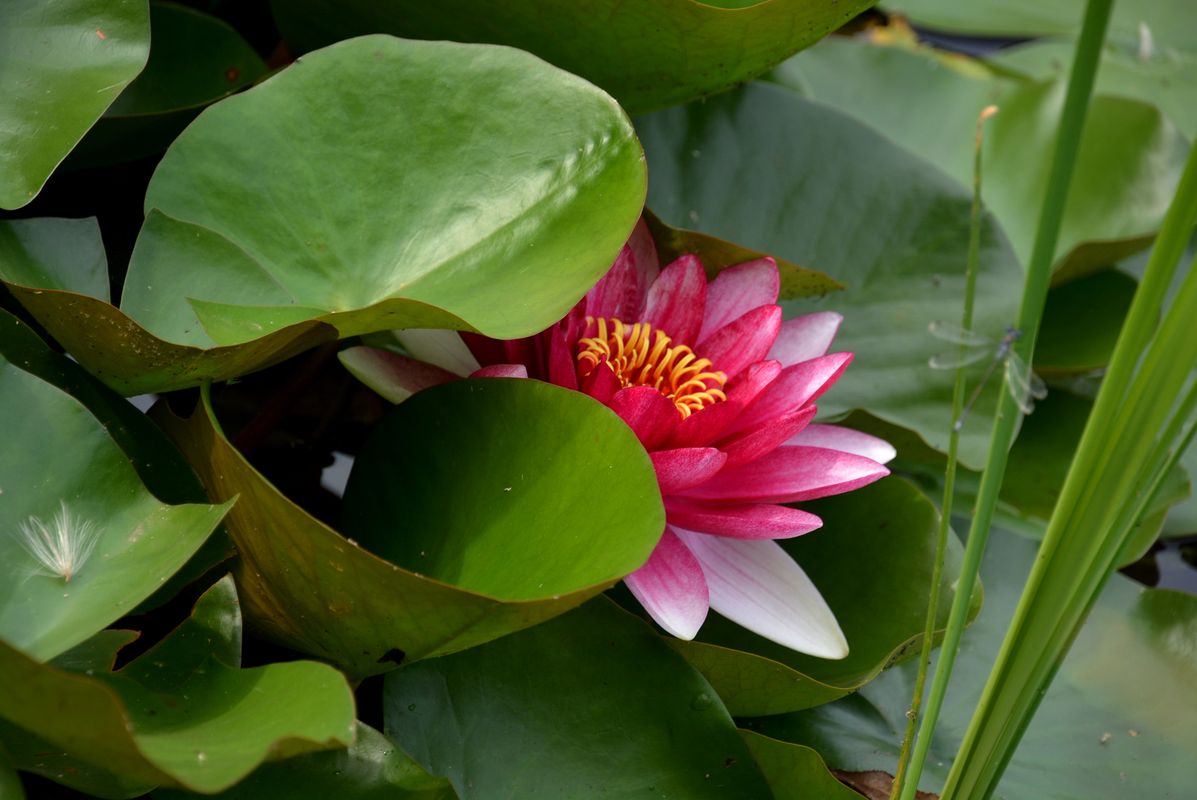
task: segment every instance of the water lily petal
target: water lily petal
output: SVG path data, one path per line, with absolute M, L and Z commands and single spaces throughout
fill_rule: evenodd
M 814 417 L 817 410 L 815 406 L 808 406 L 795 412 L 765 421 L 736 435 L 729 440 L 719 444 L 718 448 L 728 455 L 725 467 L 730 468 L 755 460 L 782 445 L 804 429 Z
M 462 377 L 469 375 L 481 367 L 479 363 L 456 331 L 437 329 L 409 329 L 395 331 L 395 336 L 413 358 L 438 366 Z
M 735 378 L 743 369 L 756 362 L 763 360 L 773 344 L 781 323 L 781 308 L 775 305 L 758 307 L 746 313 L 732 322 L 720 328 L 699 344 L 697 351 L 699 356 L 710 359 L 716 369 L 724 372 L 729 379 Z
M 338 358 L 350 373 L 391 403 L 400 403 L 415 393 L 429 387 L 457 380 L 459 376 L 442 368 L 389 351 L 372 347 L 358 346 L 345 349 L 338 354 Z
M 795 364 L 782 370 L 776 379 L 764 389 L 727 430 L 725 435 L 731 435 L 792 412 L 809 404 L 829 388 L 846 368 L 852 359 L 852 353 L 835 353 Z
M 710 607 L 729 619 L 762 636 L 797 651 L 829 659 L 842 659 L 848 654 L 848 643 L 829 606 L 805 573 L 778 544 L 772 541 L 733 539 L 706 535 L 678 529 L 678 536 L 691 550 L 701 565 L 708 585 Z
M 628 424 L 647 450 L 656 450 L 669 436 L 673 429 L 680 421 L 680 414 L 674 403 L 652 387 L 642 386 L 634 386 L 619 390 L 612 398 L 609 407 Z
M 775 380 L 782 369 L 782 365 L 778 361 L 764 360 L 750 365 L 739 373 L 737 377 L 726 385 L 725 390 L 728 399 L 737 402 L 742 406 L 746 406 L 766 387 Z
M 723 470 L 705 483 L 682 492 L 683 497 L 733 502 L 788 503 L 839 494 L 871 483 L 890 473 L 885 467 L 868 458 L 831 449 L 803 446 L 782 446 L 749 463 Z
M 662 537 L 645 565 L 625 578 L 625 583 L 639 602 L 658 624 L 669 633 L 681 639 L 693 639 L 704 621 L 708 611 L 708 590 L 702 568 L 694 556 L 671 529 L 667 526 Z
M 822 526 L 822 520 L 814 514 L 785 506 L 766 504 L 753 504 L 731 505 L 690 501 L 675 497 L 666 497 L 665 502 L 667 520 L 671 525 L 697 532 L 743 539 L 772 539 L 789 538 L 807 533 Z
M 661 493 L 665 495 L 702 483 L 711 477 L 721 469 L 727 460 L 727 455 L 716 448 L 683 448 L 668 450 L 660 450 L 650 454 L 656 473 Z
M 763 258 L 730 267 L 719 273 L 709 287 L 705 316 L 697 340 L 699 344 L 715 331 L 757 307 L 776 303 L 779 290 L 779 273 L 773 258 Z
M 621 251 L 612 267 L 586 295 L 585 314 L 592 317 L 617 318 L 630 323 L 641 320 L 649 288 L 658 277 L 660 270 L 655 246 L 645 223 L 641 220 L 637 225 L 629 241 Z
M 887 463 L 896 456 L 896 449 L 883 439 L 851 429 L 825 424 L 815 424 L 808 426 L 787 441 L 788 445 L 803 445 L 837 450 L 862 456 L 882 464 Z
M 842 315 L 834 312 L 824 311 L 797 317 L 783 322 L 777 338 L 767 357 L 781 361 L 785 367 L 826 354 L 842 321 Z
M 662 270 L 658 278 L 649 289 L 643 321 L 669 335 L 675 344 L 690 344 L 696 341 L 699 329 L 703 322 L 703 311 L 705 307 L 707 287 L 706 275 L 698 258 L 692 255 L 683 255 Z
M 675 426 L 673 430 L 661 446 L 672 448 L 706 446 L 717 440 L 741 412 L 743 408 L 742 404 L 729 399 L 728 401 L 716 403 L 692 414 Z
M 613 397 L 621 388 L 621 383 L 607 363 L 605 355 L 598 365 L 589 373 L 583 376 L 579 380 L 581 391 L 589 395 L 605 405 L 609 405 Z
M 495 340 L 477 333 L 463 331 L 459 334 L 466 346 L 480 364 L 485 365 L 508 361 L 503 340 Z
M 528 378 L 527 368 L 522 364 L 493 364 L 479 369 L 469 376 L 472 378 L 515 378 L 524 379 Z

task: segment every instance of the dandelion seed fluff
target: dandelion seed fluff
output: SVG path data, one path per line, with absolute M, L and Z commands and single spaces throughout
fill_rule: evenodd
M 98 540 L 98 531 L 92 521 L 72 514 L 65 501 L 60 501 L 59 511 L 48 524 L 34 515 L 20 525 L 20 533 L 25 550 L 36 563 L 32 573 L 63 580 L 68 583 L 82 568 L 91 555 Z

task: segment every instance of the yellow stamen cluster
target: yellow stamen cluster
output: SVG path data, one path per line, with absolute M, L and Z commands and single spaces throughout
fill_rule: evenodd
M 671 338 L 661 330 L 653 331 L 648 323 L 625 324 L 622 320 L 587 317 L 587 323 L 597 325 L 597 336 L 579 340 L 578 361 L 585 366 L 586 375 L 605 359 L 623 387 L 651 386 L 673 401 L 684 419 L 707 406 L 727 399 L 722 387 L 728 379 L 723 372 L 711 370 L 712 362 L 705 358 L 698 358 L 690 347 L 683 345 L 671 346 Z

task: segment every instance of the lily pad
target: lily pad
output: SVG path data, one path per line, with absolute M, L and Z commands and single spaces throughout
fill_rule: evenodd
M 12 283 L 84 294 L 106 301 L 110 298 L 107 263 L 97 219 L 91 217 L 82 219 L 38 218 L 0 221 L 0 278 Z
M 229 507 L 201 504 L 165 505 L 145 489 L 124 452 L 113 441 L 102 424 L 76 399 L 0 357 L 0 418 L 21 422 L 6 427 L 6 446 L 0 461 L 0 577 L 0 638 L 36 661 L 45 661 L 81 642 L 137 606 L 171 577 L 207 539 Z
M 917 653 L 921 645 L 939 516 L 934 507 L 910 482 L 894 476 L 844 496 L 803 505 L 824 520 L 824 527 L 805 536 L 779 542 L 812 579 L 834 612 L 849 642 L 850 652 L 846 659 L 835 661 L 803 655 L 751 633 L 713 613 L 693 642 L 671 640 L 671 644 L 705 675 L 734 715 L 749 716 L 782 713 L 826 703 L 852 692 L 891 665 Z M 957 539 L 951 534 L 941 585 L 938 624 L 941 630 L 954 597 L 962 550 Z M 974 592 L 973 615 L 980 607 L 981 591 Z
M 6 99 L 0 114 L 0 208 L 14 209 L 26 205 L 36 196 L 52 172 L 126 86 L 145 66 L 149 50 L 149 22 L 147 0 L 65 0 L 48 5 L 40 0 L 10 0 L 0 5 L 0 30 L 5 31 L 5 46 L 0 52 L 0 95 Z
M 310 55 L 253 89 L 210 106 L 171 146 L 150 183 L 146 200 L 147 218 L 129 267 L 120 311 L 94 298 L 25 286 L 9 288 L 84 367 L 126 394 L 180 387 L 244 374 L 328 339 L 399 327 L 456 327 L 507 339 L 533 333 L 558 319 L 610 265 L 638 218 L 644 199 L 645 173 L 641 151 L 626 117 L 612 99 L 587 83 L 523 53 L 501 47 L 406 41 L 375 35 L 338 44 Z M 355 191 L 329 191 L 330 186 L 355 186 Z
M 1104 47 L 1097 77 L 1096 91 L 1102 94 L 1126 96 L 1155 103 L 1190 140 L 1197 134 L 1197 87 L 1189 78 L 1197 68 L 1197 49 L 1188 52 L 1170 48 L 1159 48 L 1145 42 L 1141 45 L 1131 46 L 1109 43 Z M 998 51 L 986 60 L 994 65 L 1032 79 L 1040 80 L 1066 77 L 1074 56 L 1075 45 L 1068 41 L 1040 41 Z
M 751 731 L 739 731 L 770 786 L 774 800 L 809 800 L 814 797 L 820 800 L 860 800 L 861 796 L 838 781 L 829 771 L 819 754 L 811 748 L 773 739 Z
M 203 795 L 218 800 L 292 800 L 297 797 L 325 796 L 345 800 L 457 800 L 447 780 L 429 775 L 394 743 L 380 732 L 358 720 L 353 741 L 348 748 L 322 751 L 264 764 L 245 780 L 216 795 Z M 153 795 L 161 800 L 180 800 L 201 797 L 193 793 L 160 788 Z
M 172 504 L 208 502 L 203 486 L 182 456 L 162 431 L 133 405 L 94 378 L 70 358 L 52 349 L 29 327 L 12 315 L 0 309 L 0 357 L 72 396 L 90 411 L 129 460 L 142 483 L 159 500 Z M 154 607 L 176 595 L 181 588 L 233 554 L 232 545 L 223 529 L 218 528 L 183 567 L 139 606 L 135 613 Z
M 971 186 L 976 117 L 984 106 L 995 103 L 1001 111 L 987 123 L 985 137 L 983 198 L 1010 239 L 1022 265 L 1029 261 L 1065 87 L 1058 81 L 1030 82 L 999 78 L 978 62 L 943 54 L 899 40 L 888 46 L 847 39 L 830 41 L 785 63 L 773 77 L 814 99 L 846 111 L 949 173 L 964 186 Z M 1189 144 L 1156 106 L 1126 97 L 1099 95 L 1092 99 L 1056 252 L 1058 282 L 1106 266 L 1146 246 L 1158 228 L 1179 181 Z
M 893 0 L 885 3 L 886 9 L 900 11 L 916 23 L 940 30 L 980 36 L 1011 37 L 1017 38 L 1059 35 L 1075 35 L 1079 30 L 1085 7 L 1085 0 L 1053 0 L 1047 3 L 1034 0 L 974 0 L 968 3 L 959 3 L 952 0 Z M 1140 35 L 1140 25 L 1146 25 L 1153 38 L 1160 43 L 1197 52 L 1197 27 L 1191 24 L 1191 6 L 1184 0 L 1137 0 L 1133 3 L 1114 3 L 1109 38 L 1122 42 L 1136 42 Z
M 643 623 L 605 599 L 598 599 L 560 618 L 469 651 L 404 667 L 386 677 L 384 692 L 385 731 L 431 773 L 448 777 L 461 800 L 520 797 L 641 797 L 645 795 L 693 798 L 762 798 L 770 795 L 731 719 L 708 684 Z
M 856 120 L 773 85 L 753 84 L 705 103 L 641 118 L 637 122 L 653 175 L 650 204 L 663 219 L 756 248 L 828 274 L 848 288 L 824 299 L 784 302 L 789 315 L 830 308 L 845 316 L 833 348 L 855 352 L 855 360 L 819 405 L 825 417 L 861 407 L 884 420 L 912 430 L 937 449 L 947 449 L 952 374 L 927 367 L 928 359 L 946 346 L 927 332 L 930 321 L 958 319 L 962 307 L 971 195 L 950 178 Z M 1014 255 L 991 217 L 984 218 L 981 243 L 977 329 L 1000 332 L 1015 316 L 1021 276 Z M 963 435 L 960 452 L 964 464 L 981 465 L 988 442 L 987 427 Z M 997 385 L 972 412 L 981 420 L 991 421 Z
M 150 2 L 151 51 L 144 69 L 121 93 L 70 156 L 67 167 L 95 166 L 136 159 L 164 151 L 170 143 L 204 107 L 260 79 L 268 72 L 265 63 L 234 29 L 221 20 L 191 8 L 167 2 Z
M 1146 589 L 1115 573 L 1108 583 L 1006 770 L 997 795 L 1009 797 L 1065 798 L 1184 797 L 1191 791 L 1191 745 L 1197 738 L 1197 702 L 1190 688 L 1197 679 L 1197 596 L 1174 591 Z M 887 672 L 852 696 L 817 709 L 755 721 L 750 727 L 774 738 L 806 744 L 818 750 L 832 767 L 851 770 L 881 770 L 893 773 L 914 679 L 913 663 Z M 966 632 L 920 788 L 938 792 L 976 703 L 1035 554 L 1036 544 L 998 529 L 992 536 L 981 572 L 987 588 L 986 605 L 977 622 Z
M 361 34 L 380 32 L 423 39 L 485 42 L 513 46 L 535 54 L 606 89 L 634 114 L 683 103 L 736 86 L 829 34 L 871 5 L 871 0 L 830 3 L 813 0 L 599 0 L 582 5 L 544 0 L 514 0 L 497 5 L 476 0 L 451 0 L 434 4 L 414 1 L 381 4 L 363 0 L 288 0 L 272 2 L 276 19 L 288 42 L 302 51 Z
M 356 677 L 392 670 L 398 663 L 468 648 L 564 613 L 607 588 L 646 561 L 665 523 L 652 463 L 625 423 L 586 395 L 531 381 L 489 379 L 454 383 L 428 390 L 395 408 L 358 461 L 347 495 L 346 531 L 376 550 L 379 556 L 312 518 L 257 474 L 220 433 L 206 403 L 187 422 L 164 414 L 158 418 L 193 464 L 213 497 L 242 497 L 225 523 L 241 555 L 236 573 L 245 615 L 255 627 L 290 647 L 329 660 Z
M 232 580 L 225 578 L 200 598 L 191 617 L 167 638 L 119 671 L 111 672 L 93 661 L 82 674 L 60 666 L 38 664 L 0 641 L 0 669 L 7 678 L 0 686 L 0 716 L 95 769 L 99 775 L 65 773 L 62 778 L 68 785 L 113 796 L 127 796 L 140 784 L 142 790 L 164 783 L 210 793 L 231 786 L 265 760 L 348 744 L 354 733 L 352 694 L 342 675 L 328 666 L 311 662 L 278 663 L 252 669 L 237 669 L 240 652 L 240 620 Z M 34 762 L 27 767 L 45 772 Z

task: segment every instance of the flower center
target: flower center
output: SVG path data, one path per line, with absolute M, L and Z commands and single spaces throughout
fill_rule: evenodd
M 727 399 L 722 388 L 728 378 L 723 372 L 711 370 L 712 362 L 705 358 L 698 358 L 690 347 L 683 345 L 671 346 L 671 338 L 661 330 L 653 331 L 648 323 L 625 324 L 622 320 L 587 317 L 587 323 L 597 324 L 597 336 L 579 340 L 578 360 L 589 375 L 604 359 L 624 387 L 651 386 L 673 401 L 684 419 L 705 407 Z

